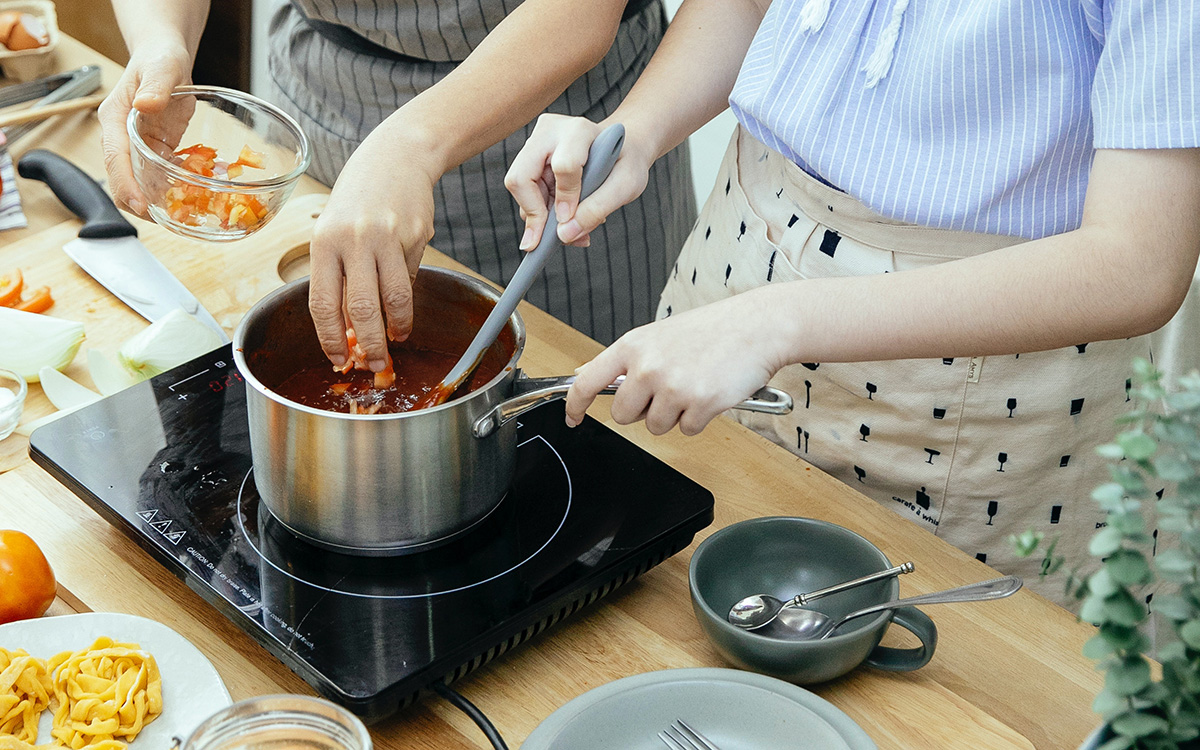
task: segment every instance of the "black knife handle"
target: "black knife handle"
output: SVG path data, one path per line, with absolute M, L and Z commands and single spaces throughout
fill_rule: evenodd
M 104 188 L 70 161 L 50 151 L 43 149 L 35 149 L 26 153 L 19 161 L 16 171 L 23 177 L 46 183 L 55 195 L 64 205 L 85 222 L 78 234 L 80 238 L 114 238 L 137 235 L 137 229 L 124 218 Z

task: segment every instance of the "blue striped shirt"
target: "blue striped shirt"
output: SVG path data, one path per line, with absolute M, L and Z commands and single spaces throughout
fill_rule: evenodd
M 1075 229 L 1080 223 L 1093 150 L 1200 147 L 1200 0 L 910 0 L 830 0 L 828 15 L 820 29 L 801 31 L 801 8 L 820 0 L 774 0 L 746 56 L 729 102 L 737 118 L 755 137 L 886 217 L 925 226 L 1036 238 Z M 891 69 L 873 86 L 862 69 L 890 21 L 901 12 Z

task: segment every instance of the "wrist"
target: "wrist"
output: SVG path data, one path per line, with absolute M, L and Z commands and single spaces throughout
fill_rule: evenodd
M 190 51 L 184 39 L 169 27 L 156 30 L 130 37 L 127 41 L 130 57 L 129 68 L 156 59 L 170 59 L 183 66 L 185 70 L 190 71 L 194 60 L 194 54 Z
M 648 171 L 658 158 L 669 151 L 671 147 L 663 148 L 659 131 L 638 118 L 632 113 L 624 113 L 619 109 L 598 124 L 602 129 L 616 123 L 622 124 L 625 129 L 625 138 L 621 150 L 620 158 L 636 161 Z
M 730 300 L 744 307 L 730 316 L 748 323 L 749 327 L 743 334 L 749 339 L 758 341 L 761 355 L 773 374 L 787 365 L 807 360 L 803 352 L 802 328 L 803 323 L 794 303 L 797 282 L 771 284 L 754 289 L 735 296 Z
M 440 133 L 421 118 L 408 117 L 402 108 L 391 115 L 369 134 L 358 150 L 365 148 L 376 158 L 385 159 L 395 164 L 402 164 L 409 169 L 417 169 L 433 184 L 447 171 L 457 165 L 450 163 L 450 154 L 444 130 Z

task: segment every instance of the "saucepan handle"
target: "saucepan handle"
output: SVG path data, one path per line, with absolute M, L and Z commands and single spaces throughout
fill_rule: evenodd
M 539 405 L 564 398 L 576 378 L 575 374 L 561 377 L 537 378 L 518 378 L 515 384 L 516 395 L 499 404 L 475 422 L 474 429 L 475 436 L 481 438 L 487 437 L 509 421 Z M 789 414 L 793 408 L 793 398 L 784 391 L 765 385 L 747 399 L 734 406 L 735 409 L 777 415 Z M 606 395 L 614 395 L 625 378 L 621 376 L 599 393 Z

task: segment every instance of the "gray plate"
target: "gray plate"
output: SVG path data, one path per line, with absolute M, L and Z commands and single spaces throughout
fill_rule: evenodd
M 731 669 L 695 668 L 652 672 L 617 680 L 585 693 L 553 712 L 527 739 L 520 750 L 665 750 L 666 746 L 656 736 L 679 717 L 723 750 L 763 750 L 770 747 L 822 750 L 877 750 L 876 745 L 856 723 L 829 702 L 795 685 L 755 673 Z

